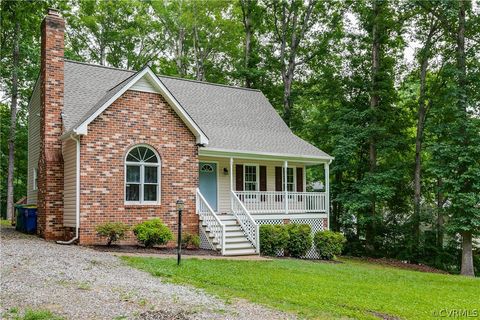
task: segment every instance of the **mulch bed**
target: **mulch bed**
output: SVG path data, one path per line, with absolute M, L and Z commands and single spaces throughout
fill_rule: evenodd
M 103 245 L 88 246 L 95 250 L 105 252 L 131 253 L 148 254 L 171 255 L 175 255 L 177 253 L 176 248 L 156 247 L 151 248 L 147 248 L 137 245 L 113 245 L 109 246 Z M 182 249 L 182 255 L 210 256 L 217 256 L 221 253 L 212 250 L 196 249 Z
M 363 258 L 351 257 L 347 257 L 350 259 L 360 260 L 381 265 L 394 267 L 404 269 L 423 272 L 430 273 L 449 274 L 448 272 L 425 265 L 421 264 L 414 264 L 394 259 L 382 258 L 369 258 L 367 257 Z

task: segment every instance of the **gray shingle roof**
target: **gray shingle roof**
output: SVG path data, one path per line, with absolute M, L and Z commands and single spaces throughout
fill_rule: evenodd
M 296 136 L 291 131 L 274 109 L 261 91 L 164 76 L 158 76 L 164 85 L 208 137 L 209 143 L 205 149 L 218 149 L 231 151 L 311 157 L 329 157 L 327 154 Z M 63 118 L 66 132 L 72 130 L 115 94 L 136 72 L 105 67 L 65 60 L 65 90 Z

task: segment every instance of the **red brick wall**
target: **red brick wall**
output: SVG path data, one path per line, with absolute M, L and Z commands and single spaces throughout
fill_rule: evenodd
M 41 32 L 42 36 L 41 47 L 41 71 L 40 75 L 41 95 L 41 126 L 40 130 L 41 138 L 40 156 L 38 166 L 38 234 L 49 240 L 64 239 L 63 218 L 63 173 L 62 144 L 60 138 L 62 131 L 62 123 L 61 112 L 63 108 L 64 88 L 64 32 L 65 24 L 62 18 L 55 12 L 49 12 L 42 24 Z
M 198 233 L 198 218 L 195 212 L 195 191 L 198 179 L 198 150 L 194 136 L 163 98 L 159 94 L 134 91 L 127 91 L 89 125 L 88 135 L 81 137 L 81 198 L 80 244 L 104 244 L 105 240 L 96 235 L 95 226 L 108 221 L 119 221 L 132 225 L 154 217 L 160 217 L 175 234 L 177 226 L 177 217 L 175 203 L 179 198 L 185 200 L 185 209 L 183 215 L 183 225 L 185 232 Z M 148 144 L 156 150 L 161 159 L 161 205 L 124 205 L 124 160 L 127 151 L 136 144 Z M 131 232 L 124 243 L 137 243 Z

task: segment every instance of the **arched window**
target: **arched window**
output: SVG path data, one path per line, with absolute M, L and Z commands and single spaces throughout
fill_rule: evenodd
M 125 203 L 144 204 L 158 204 L 160 201 L 160 160 L 156 152 L 148 146 L 143 145 L 139 145 L 132 148 L 127 154 L 125 164 Z

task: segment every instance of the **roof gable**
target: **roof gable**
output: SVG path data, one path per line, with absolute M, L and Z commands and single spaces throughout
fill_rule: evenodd
M 208 144 L 208 139 L 205 134 L 160 80 L 148 66 L 147 66 L 138 72 L 133 74 L 109 90 L 96 104 L 92 109 L 86 114 L 73 126 L 72 131 L 80 135 L 86 135 L 88 132 L 88 125 L 94 120 L 126 91 L 130 89 L 135 90 L 153 92 L 161 94 L 182 120 L 196 137 L 197 139 L 197 143 L 204 145 Z

